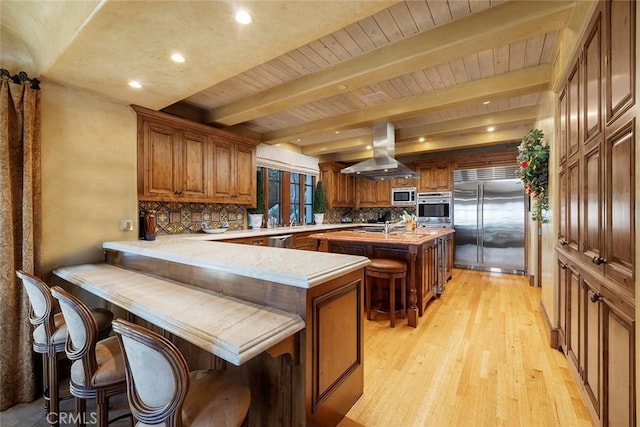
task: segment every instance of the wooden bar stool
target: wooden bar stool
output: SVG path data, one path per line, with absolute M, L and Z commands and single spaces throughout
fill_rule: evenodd
M 404 318 L 406 311 L 406 277 L 407 267 L 405 262 L 396 259 L 376 258 L 372 258 L 370 263 L 365 269 L 365 284 L 367 317 L 368 321 L 372 319 L 371 312 L 372 312 L 371 297 L 372 290 L 371 283 L 373 282 L 372 278 L 387 279 L 389 288 L 389 314 L 391 327 L 395 327 L 395 288 L 397 283 L 397 279 L 399 279 L 401 290 L 401 298 L 402 304 L 401 317 Z

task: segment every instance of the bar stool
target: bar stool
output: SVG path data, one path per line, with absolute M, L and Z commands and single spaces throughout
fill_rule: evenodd
M 389 308 L 390 326 L 395 328 L 395 289 L 397 282 L 400 278 L 401 298 L 402 305 L 401 316 L 404 319 L 406 311 L 406 275 L 407 267 L 405 262 L 396 259 L 378 258 L 372 258 L 370 263 L 365 269 L 365 285 L 367 317 L 368 321 L 372 319 L 372 311 L 371 298 L 373 278 L 387 279 L 389 288 Z
M 43 395 L 45 402 L 45 410 L 47 414 L 47 421 L 54 425 L 58 425 L 59 403 L 60 399 L 57 363 L 58 355 L 64 354 L 67 337 L 67 328 L 62 313 L 54 313 L 55 304 L 49 286 L 39 278 L 19 269 L 16 274 L 21 280 L 28 297 L 30 305 L 30 323 L 34 326 L 33 337 L 33 351 L 42 355 L 43 369 Z M 104 309 L 97 308 L 90 311 L 96 320 L 100 334 L 105 336 L 110 332 L 113 313 Z
M 249 388 L 238 378 L 225 371 L 215 370 L 200 370 L 189 372 L 185 359 L 172 342 L 160 335 L 138 325 L 133 324 L 122 319 L 118 319 L 113 322 L 113 329 L 120 343 L 122 351 L 125 356 L 128 398 L 132 413 L 138 421 L 137 426 L 155 425 L 160 424 L 167 427 L 204 425 L 219 426 L 239 426 L 245 424 L 251 396 Z
M 78 418 L 78 424 L 84 424 L 86 408 L 86 399 L 96 399 L 97 417 L 98 426 L 105 427 L 108 423 L 108 406 L 110 397 L 125 392 L 126 386 L 124 359 L 116 336 L 99 341 L 97 323 L 90 310 L 78 299 L 58 286 L 54 286 L 50 289 L 52 296 L 58 300 L 68 329 L 68 337 L 65 347 L 66 356 L 72 361 L 70 380 L 70 392 L 76 399 L 76 414 Z

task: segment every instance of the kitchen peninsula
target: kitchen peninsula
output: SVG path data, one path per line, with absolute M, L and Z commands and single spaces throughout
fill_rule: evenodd
M 155 241 L 134 241 L 104 242 L 106 264 L 68 267 L 56 270 L 56 275 L 115 304 L 134 320 L 162 328 L 177 344 L 187 359 L 191 369 L 214 367 L 232 370 L 247 380 L 253 394 L 249 420 L 250 425 L 336 425 L 363 392 L 363 269 L 370 261 L 364 257 L 225 243 L 207 235 L 199 235 L 161 236 Z M 213 311 L 231 307 L 220 320 L 230 326 L 227 331 L 214 321 L 208 329 L 202 318 L 215 319 Z M 252 318 L 275 325 L 272 334 L 265 325 L 246 325 Z M 168 288 L 177 298 L 162 302 L 162 293 L 168 295 Z M 106 274 L 121 278 L 120 283 L 103 279 Z M 195 302 L 198 291 L 210 305 Z M 192 306 L 177 307 L 186 295 Z M 194 307 L 202 311 L 201 317 L 193 311 Z
M 386 233 L 364 228 L 364 229 L 312 234 L 308 237 L 318 240 L 318 250 L 324 252 L 358 255 L 365 256 L 369 258 L 387 258 L 398 259 L 406 262 L 408 269 L 407 277 L 408 287 L 407 291 L 409 304 L 407 316 L 409 326 L 418 327 L 418 316 L 422 316 L 428 302 L 435 297 L 437 287 L 449 278 L 446 266 L 451 266 L 453 229 L 447 228 L 430 229 L 421 228 L 411 231 L 399 231 Z

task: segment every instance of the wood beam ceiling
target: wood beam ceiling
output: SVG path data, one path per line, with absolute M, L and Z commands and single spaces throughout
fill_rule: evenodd
M 350 90 L 365 86 L 423 69 L 468 55 L 521 40 L 536 34 L 542 34 L 564 28 L 574 6 L 573 2 L 539 1 L 526 2 L 506 2 L 486 10 L 419 34 L 335 65 L 317 73 L 313 73 L 207 112 L 204 121 L 228 126 L 247 121 L 340 93 L 345 86 Z
M 448 109 L 486 100 L 533 93 L 548 89 L 550 78 L 550 65 L 541 65 L 535 67 L 531 67 L 518 71 L 499 75 L 417 95 L 358 110 L 351 113 L 326 118 L 263 134 L 263 142 L 273 144 L 285 142 L 298 138 L 357 127 L 370 126 L 376 121 L 404 119 L 421 115 L 432 111 Z

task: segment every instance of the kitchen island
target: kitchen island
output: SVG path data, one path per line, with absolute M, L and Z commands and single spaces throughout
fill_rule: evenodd
M 370 261 L 365 257 L 233 244 L 181 235 L 177 236 L 161 236 L 155 241 L 104 242 L 105 264 L 92 267 L 78 266 L 59 269 L 56 274 L 71 283 L 111 302 L 116 314 L 157 330 L 171 338 L 186 357 L 191 369 L 215 367 L 235 371 L 251 385 L 252 397 L 249 420 L 251 426 L 278 425 L 290 426 L 313 425 L 336 425 L 363 393 L 363 269 Z M 271 322 L 274 328 L 256 324 L 254 328 L 245 323 L 254 321 Z M 217 317 L 212 313 L 227 308 L 227 313 Z
M 324 252 L 358 255 L 365 256 L 369 258 L 390 258 L 405 261 L 408 269 L 407 273 L 409 309 L 407 314 L 409 326 L 418 327 L 418 317 L 422 315 L 428 302 L 437 295 L 435 291 L 439 282 L 444 283 L 448 278 L 442 267 L 447 265 L 447 260 L 451 258 L 442 242 L 453 239 L 454 230 L 449 228 L 439 228 L 435 229 L 419 228 L 412 231 L 394 231 L 387 233 L 365 229 L 312 234 L 308 237 L 318 240 L 318 250 Z

